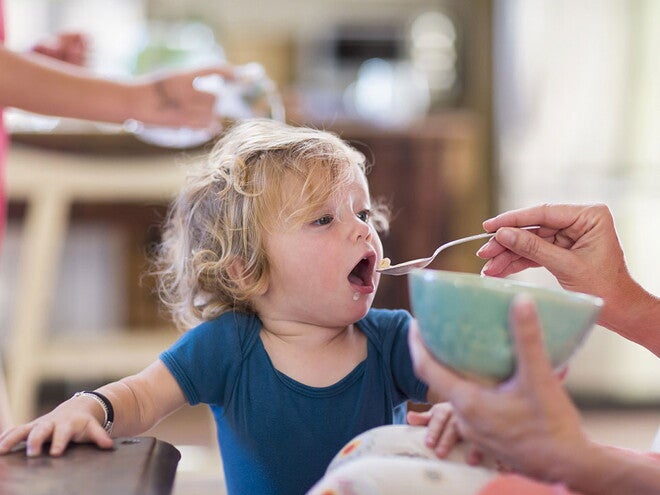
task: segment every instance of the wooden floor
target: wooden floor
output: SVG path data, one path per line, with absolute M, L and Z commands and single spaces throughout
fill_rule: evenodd
M 204 405 L 192 408 L 187 408 L 176 413 L 152 430 L 152 434 L 175 445 L 183 453 L 175 483 L 174 495 L 225 495 L 220 458 L 211 417 Z M 608 444 L 642 450 L 649 450 L 660 425 L 660 407 L 639 409 L 587 409 L 583 411 L 584 425 L 592 438 Z

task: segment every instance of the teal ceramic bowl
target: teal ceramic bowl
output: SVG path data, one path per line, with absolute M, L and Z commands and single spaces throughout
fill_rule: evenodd
M 510 305 L 515 295 L 526 292 L 535 302 L 544 331 L 544 341 L 553 365 L 557 368 L 565 364 L 579 347 L 593 327 L 603 303 L 602 299 L 589 295 L 557 289 L 544 288 L 513 280 L 479 276 L 474 274 L 423 269 L 411 272 L 408 276 L 412 311 L 419 324 L 420 332 L 427 347 L 440 362 L 463 374 L 488 381 L 502 381 L 511 376 L 515 366 L 515 350 L 508 323 Z

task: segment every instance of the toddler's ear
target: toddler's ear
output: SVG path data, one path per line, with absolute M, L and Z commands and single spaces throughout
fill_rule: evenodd
M 228 275 L 231 279 L 241 291 L 248 291 L 257 284 L 261 286 L 258 291 L 258 295 L 262 294 L 268 289 L 268 284 L 263 276 L 260 281 L 254 280 L 253 274 L 246 273 L 245 264 L 244 259 L 236 257 L 229 262 L 226 270 Z
M 245 288 L 246 281 L 244 276 L 245 268 L 245 264 L 243 260 L 239 257 L 235 257 L 229 262 L 227 266 L 226 271 L 231 280 L 241 289 Z

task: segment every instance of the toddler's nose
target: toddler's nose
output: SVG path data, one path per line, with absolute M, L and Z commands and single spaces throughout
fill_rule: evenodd
M 371 227 L 366 223 L 362 221 L 358 220 L 356 227 L 354 231 L 355 240 L 357 241 L 361 239 L 367 239 L 371 237 Z

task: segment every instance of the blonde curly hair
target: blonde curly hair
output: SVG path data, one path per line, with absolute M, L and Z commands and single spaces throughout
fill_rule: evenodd
M 253 312 L 251 298 L 266 291 L 269 281 L 269 259 L 264 247 L 264 236 L 269 230 L 313 220 L 310 216 L 337 191 L 354 179 L 356 173 L 367 174 L 365 157 L 334 134 L 309 128 L 291 126 L 267 119 L 253 119 L 234 125 L 216 144 L 206 159 L 189 171 L 185 185 L 171 206 L 164 226 L 162 241 L 156 253 L 152 274 L 156 276 L 160 296 L 179 328 L 188 328 L 231 310 Z M 390 213 L 385 204 L 373 201 L 371 220 L 377 231 L 387 231 Z

